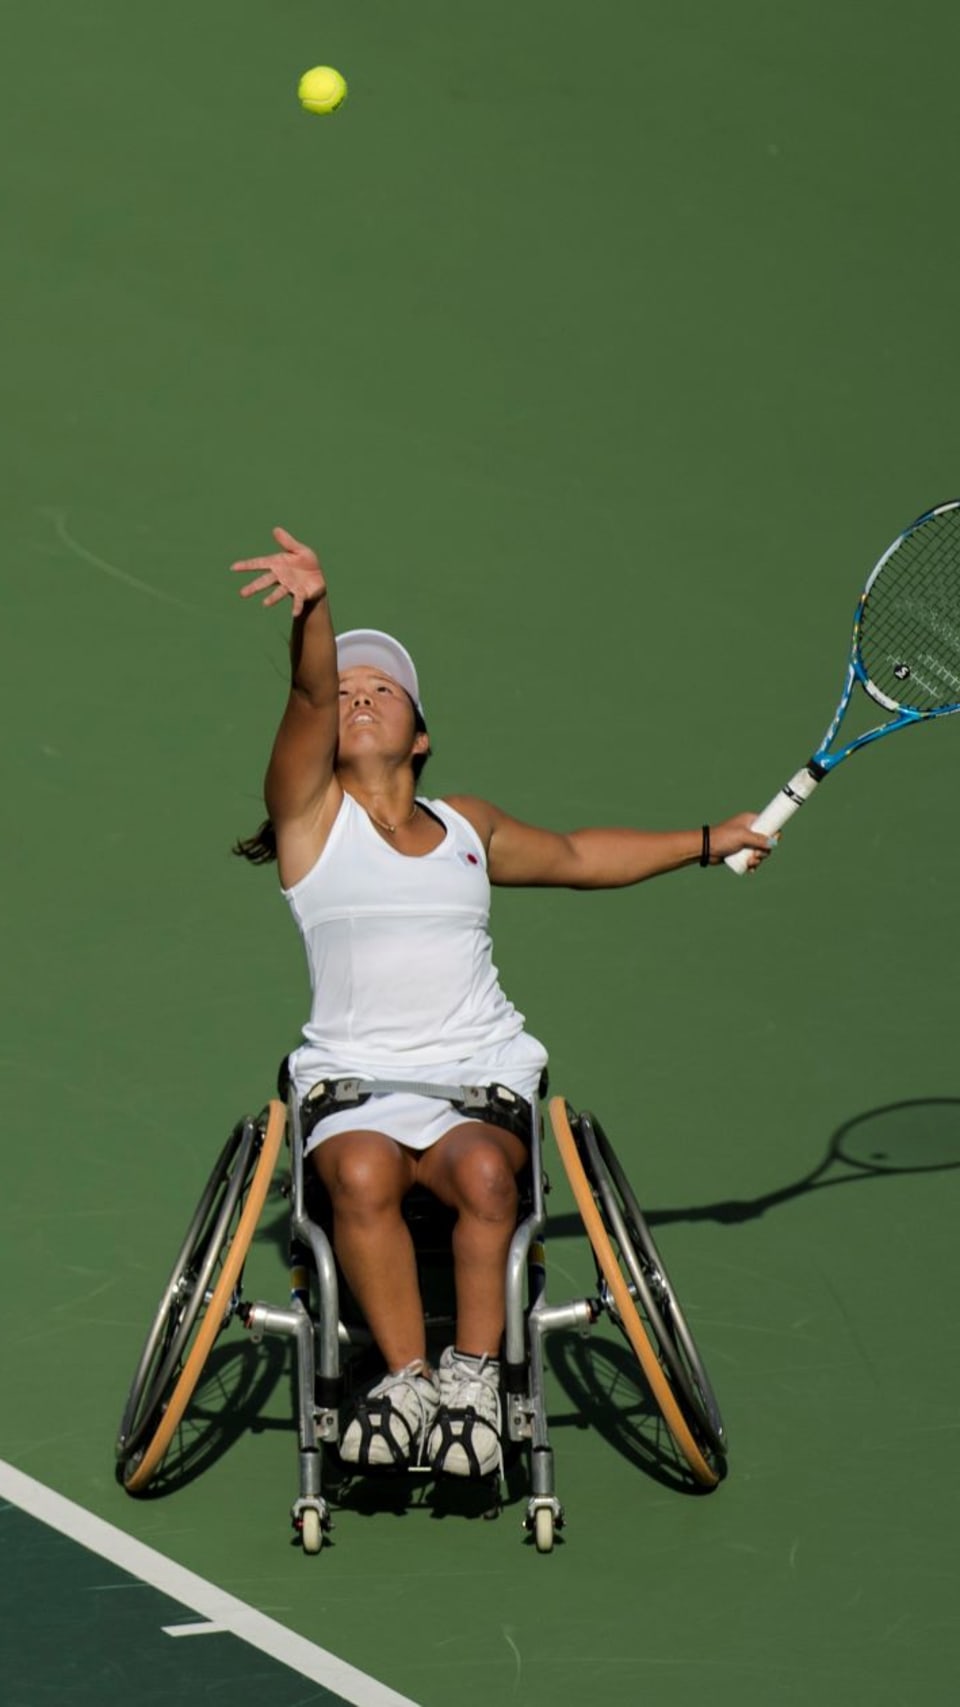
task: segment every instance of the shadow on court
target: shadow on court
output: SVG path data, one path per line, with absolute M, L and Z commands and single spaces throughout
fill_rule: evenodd
M 597 1434 L 639 1471 L 672 1492 L 701 1498 L 713 1491 L 695 1482 L 675 1445 L 659 1409 L 638 1373 L 637 1359 L 628 1345 L 593 1334 L 589 1339 L 573 1334 L 554 1336 L 547 1341 L 546 1356 L 551 1370 L 574 1409 L 567 1413 L 550 1412 L 551 1437 L 571 1427 Z
M 650 1227 L 680 1222 L 714 1222 L 730 1226 L 750 1221 L 816 1189 L 960 1168 L 960 1098 L 928 1098 L 896 1102 L 866 1112 L 841 1125 L 829 1140 L 825 1155 L 810 1173 L 795 1181 L 749 1199 L 725 1199 L 711 1204 L 643 1210 Z M 583 1229 L 576 1213 L 549 1217 L 548 1232 L 552 1237 L 580 1237 Z
M 272 1429 L 289 1432 L 293 1420 L 276 1420 L 264 1416 L 268 1402 L 285 1373 L 289 1375 L 288 1349 L 282 1342 L 265 1339 L 254 1353 L 247 1341 L 221 1342 L 211 1352 L 187 1410 L 159 1471 L 137 1498 L 149 1502 L 178 1491 L 208 1471 L 247 1431 L 257 1433 Z

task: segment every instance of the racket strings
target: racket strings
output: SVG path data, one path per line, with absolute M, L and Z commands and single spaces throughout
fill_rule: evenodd
M 881 694 L 901 707 L 928 713 L 960 704 L 960 506 L 952 506 L 925 518 L 900 540 L 881 565 L 867 589 L 860 617 L 858 649 L 867 677 Z

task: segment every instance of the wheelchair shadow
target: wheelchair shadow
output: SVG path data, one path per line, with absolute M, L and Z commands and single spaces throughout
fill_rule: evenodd
M 547 1362 L 555 1378 L 575 1408 L 572 1414 L 562 1415 L 550 1411 L 550 1436 L 567 1427 L 597 1433 L 635 1468 L 673 1493 L 699 1497 L 711 1491 L 696 1483 L 674 1443 L 660 1411 L 639 1375 L 635 1355 L 625 1344 L 593 1334 L 589 1339 L 575 1335 L 550 1337 L 546 1344 Z
M 434 1522 L 449 1519 L 495 1521 L 505 1508 L 518 1504 L 528 1491 L 522 1466 L 507 1464 L 502 1488 L 495 1473 L 478 1481 L 448 1477 L 435 1477 L 427 1471 L 368 1471 L 360 1474 L 327 1461 L 324 1478 L 325 1488 L 335 1509 L 368 1518 L 405 1517 L 414 1510 L 425 1510 Z
M 144 1500 L 157 1499 L 179 1490 L 209 1470 L 246 1432 L 259 1433 L 272 1428 L 290 1432 L 290 1418 L 265 1419 L 262 1413 L 281 1380 L 290 1371 L 287 1345 L 267 1338 L 254 1349 L 247 1340 L 222 1341 L 214 1347 L 159 1472 L 137 1497 Z

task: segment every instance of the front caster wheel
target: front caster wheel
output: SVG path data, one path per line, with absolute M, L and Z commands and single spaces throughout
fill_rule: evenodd
M 314 1509 L 308 1507 L 303 1511 L 300 1522 L 301 1541 L 304 1554 L 318 1554 L 321 1550 L 323 1543 L 323 1532 L 320 1513 Z
M 554 1547 L 554 1536 L 555 1528 L 553 1511 L 547 1507 L 541 1507 L 536 1511 L 534 1521 L 534 1538 L 537 1552 L 542 1554 L 551 1552 Z

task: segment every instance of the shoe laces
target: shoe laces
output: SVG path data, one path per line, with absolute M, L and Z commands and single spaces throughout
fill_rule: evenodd
M 471 1406 L 480 1414 L 479 1419 L 491 1426 L 490 1417 L 481 1414 L 491 1401 L 495 1402 L 499 1414 L 499 1373 L 496 1363 L 491 1364 L 488 1354 L 483 1354 L 475 1366 L 455 1356 L 451 1357 L 445 1372 L 451 1387 L 456 1389 L 442 1394 L 441 1402 L 451 1409 L 466 1409 Z
M 421 1452 L 428 1431 L 434 1420 L 438 1399 L 435 1379 L 428 1372 L 422 1360 L 417 1359 L 399 1371 L 388 1373 L 369 1392 L 367 1400 L 389 1398 L 394 1402 L 393 1395 L 399 1387 L 405 1389 L 403 1398 L 399 1398 L 398 1409 L 405 1409 L 408 1402 L 406 1398 L 408 1393 L 416 1414 L 419 1445 Z

